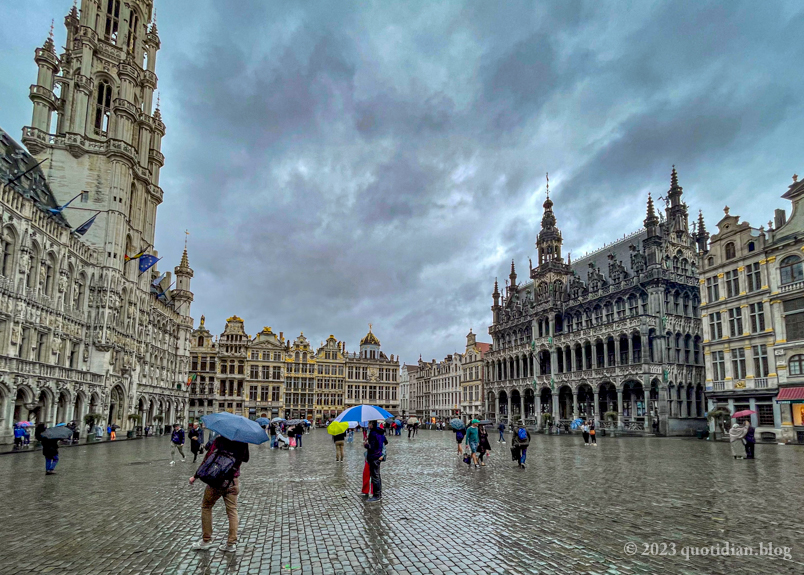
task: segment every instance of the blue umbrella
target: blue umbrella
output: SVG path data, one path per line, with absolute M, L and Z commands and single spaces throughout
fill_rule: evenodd
M 269 425 L 272 421 L 266 418 L 260 417 L 255 420 L 258 425 L 262 426 Z
M 460 431 L 465 429 L 466 427 L 462 420 L 458 419 L 459 418 L 455 418 L 450 421 L 450 426 L 451 426 L 453 430 Z
M 56 427 L 65 426 L 67 425 L 66 422 L 64 422 L 56 424 Z
M 376 406 L 368 405 L 358 405 L 345 410 L 334 420 L 339 421 L 355 421 L 359 422 L 374 421 L 383 421 L 388 418 L 393 418 L 393 415 L 384 409 Z
M 242 416 L 226 412 L 203 416 L 201 420 L 205 427 L 219 434 L 224 437 L 233 441 L 256 444 L 260 444 L 269 440 L 268 436 L 262 428 L 257 423 Z
M 271 423 L 276 423 L 286 421 L 286 419 L 284 418 L 276 417 L 271 420 Z
M 571 424 L 571 429 L 577 429 L 582 425 L 584 420 L 581 418 L 576 418 Z

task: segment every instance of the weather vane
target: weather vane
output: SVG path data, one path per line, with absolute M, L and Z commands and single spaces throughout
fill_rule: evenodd
M 546 172 L 546 181 L 547 179 L 546 188 L 546 194 L 549 199 L 549 172 Z
M 188 238 L 190 234 L 190 233 L 186 228 L 185 233 L 185 252 L 187 248 Z

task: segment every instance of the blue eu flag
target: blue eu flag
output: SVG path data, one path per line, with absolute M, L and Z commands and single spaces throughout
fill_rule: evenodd
M 158 262 L 162 258 L 158 258 L 153 255 L 147 254 L 139 257 L 139 270 L 141 274 L 145 272 Z

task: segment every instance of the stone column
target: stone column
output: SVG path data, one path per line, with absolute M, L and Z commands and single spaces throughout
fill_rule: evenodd
M 525 406 L 524 392 L 520 393 L 520 410 L 521 408 L 520 415 L 521 419 L 524 421 L 526 417 Z
M 541 428 L 542 423 L 541 408 L 541 394 L 535 392 L 535 396 L 534 400 L 535 412 L 537 424 L 537 428 Z
M 573 390 L 573 414 L 571 418 L 572 419 L 579 417 L 578 402 L 578 392 L 577 388 Z
M 603 356 L 604 364 L 604 368 L 608 368 L 609 366 L 608 342 L 607 340 L 603 342 L 603 349 L 604 351 Z
M 620 354 L 621 352 L 620 343 L 620 339 L 618 336 L 614 341 L 614 365 L 621 365 L 621 358 Z
M 508 403 L 507 408 L 508 409 L 507 414 L 508 419 L 509 423 L 512 421 L 512 400 L 511 391 L 509 390 L 507 394 L 507 399 Z
M 585 370 L 587 369 L 587 361 L 586 348 L 585 344 L 582 344 L 581 348 L 582 354 L 582 369 Z
M 558 424 L 559 418 L 559 399 L 558 394 L 554 392 L 552 395 L 552 401 L 553 419 L 555 424 Z
M 577 370 L 576 357 L 576 349 L 574 345 L 570 348 L 570 356 L 571 370 L 569 371 L 573 371 Z
M 495 395 L 495 417 L 496 421 L 500 421 L 500 416 L 499 407 L 500 409 L 499 400 L 499 390 L 496 390 Z
M 622 389 L 617 387 L 617 425 L 618 429 L 623 429 L 623 414 L 622 405 L 623 407 Z
M 628 348 L 628 363 L 631 364 L 635 363 L 633 353 L 633 335 L 630 335 L 627 340 Z
M 593 389 L 594 404 L 593 406 L 594 420 L 596 424 L 600 421 L 599 406 L 599 390 L 596 388 Z

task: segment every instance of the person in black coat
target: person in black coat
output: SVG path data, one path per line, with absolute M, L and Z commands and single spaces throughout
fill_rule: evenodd
M 59 460 L 58 451 L 58 440 L 43 437 L 42 434 L 47 427 L 44 423 L 40 423 L 36 426 L 35 433 L 35 437 L 42 445 L 42 451 L 46 461 L 46 475 L 50 475 L 55 474 L 55 468 Z
M 747 432 L 743 440 L 745 444 L 746 459 L 754 459 L 755 435 L 755 428 L 751 424 L 749 419 L 747 419 L 744 424 L 747 428 Z
M 191 423 L 188 435 L 191 441 L 191 451 L 194 456 L 193 462 L 195 462 L 199 453 L 201 450 L 202 442 L 201 433 L 202 433 L 197 423 Z

